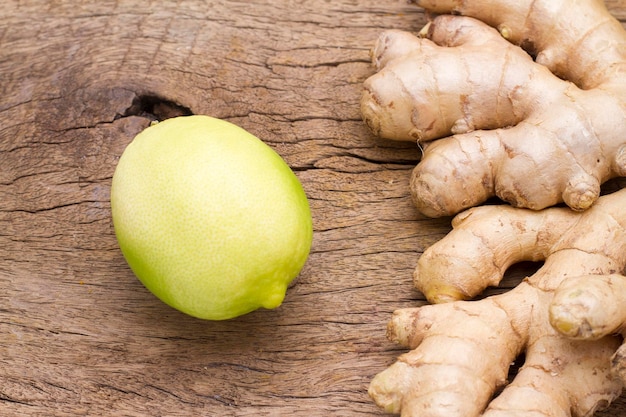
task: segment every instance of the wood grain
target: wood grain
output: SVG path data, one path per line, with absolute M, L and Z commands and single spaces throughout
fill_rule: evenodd
M 450 219 L 424 220 L 412 208 L 407 186 L 408 176 L 420 157 L 416 146 L 374 139 L 361 121 L 358 106 L 362 82 L 373 72 L 367 52 L 382 29 L 420 30 L 426 18 L 420 9 L 400 0 L 384 4 L 372 0 L 136 1 L 127 0 L 79 1 L 5 0 L 0 23 L 0 416 L 109 416 L 383 415 L 366 394 L 368 382 L 403 351 L 385 339 L 385 327 L 393 309 L 421 304 L 424 300 L 411 285 L 411 273 L 421 252 L 448 232 Z M 110 218 L 109 189 L 116 162 L 129 141 L 153 119 L 188 113 L 207 114 L 234 122 L 263 139 L 281 154 L 298 175 L 310 199 L 314 220 L 314 245 L 307 265 L 289 290 L 284 304 L 275 311 L 260 311 L 226 322 L 205 322 L 185 316 L 160 303 L 132 276 L 117 246 Z M 622 398 L 600 416 L 626 416 L 626 402 Z M 617 17 L 626 21 L 626 1 L 606 2 Z M 527 265 L 514 269 L 505 287 L 533 268 Z

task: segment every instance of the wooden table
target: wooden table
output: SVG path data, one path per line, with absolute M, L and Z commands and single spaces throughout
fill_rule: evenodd
M 263 415 L 342 416 L 383 415 L 365 393 L 370 380 L 404 351 L 385 339 L 385 326 L 393 309 L 423 304 L 423 298 L 411 285 L 411 274 L 420 252 L 447 234 L 450 219 L 431 220 L 419 216 L 410 203 L 407 180 L 419 157 L 418 147 L 374 138 L 361 121 L 358 104 L 362 83 L 373 72 L 367 52 L 380 32 L 387 27 L 418 31 L 426 20 L 421 10 L 405 1 L 342 0 L 168 1 L 141 2 L 128 0 L 77 1 L 5 0 L 0 19 L 0 416 L 228 416 Z M 309 261 L 278 310 L 257 312 L 226 322 L 205 322 L 178 313 L 157 300 L 133 277 L 117 246 L 110 217 L 109 190 L 113 171 L 124 148 L 152 119 L 188 113 L 213 115 L 237 123 L 274 147 L 297 173 L 310 199 L 316 231 Z M 607 2 L 614 15 L 626 22 L 626 0 Z M 626 401 L 619 400 L 602 416 L 626 415 Z M 511 278 L 525 274 L 522 267 Z

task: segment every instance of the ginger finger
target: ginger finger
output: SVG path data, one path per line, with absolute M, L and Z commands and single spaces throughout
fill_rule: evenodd
M 549 255 L 551 249 L 561 237 L 561 232 L 571 227 L 578 218 L 576 214 L 564 208 L 553 208 L 540 211 L 522 210 L 504 206 L 486 206 L 468 210 L 456 216 L 452 221 L 453 230 L 444 238 L 427 249 L 420 258 L 413 276 L 416 288 L 421 291 L 430 302 L 437 303 L 459 299 L 469 299 L 481 293 L 486 287 L 498 285 L 504 273 L 512 264 L 523 261 L 542 261 Z
M 616 333 L 626 324 L 626 277 L 617 274 L 597 275 L 573 277 L 567 279 L 557 288 L 554 298 L 551 303 L 549 315 L 551 324 L 561 333 L 571 338 L 578 339 L 589 339 L 594 340 L 604 336 Z
M 400 58 L 414 52 L 420 52 L 425 47 L 430 47 L 429 43 L 424 41 L 407 32 L 399 30 L 389 30 L 382 33 L 379 37 L 374 47 L 370 53 L 372 61 L 378 71 L 385 67 L 388 63 L 392 61 L 396 58 Z
M 564 152 L 559 139 L 551 133 L 546 133 L 545 127 L 525 122 L 512 128 L 473 132 L 442 139 L 428 145 L 425 149 L 422 160 L 413 171 L 410 184 L 411 196 L 416 207 L 424 216 L 435 217 L 452 215 L 481 203 L 495 195 L 514 206 L 525 207 L 538 210 L 564 200 L 571 208 L 586 209 L 596 200 L 600 192 L 600 182 L 604 180 L 588 175 L 583 166 L 595 165 L 597 160 L 603 161 L 603 156 L 585 152 L 586 142 L 569 144 L 571 149 L 579 149 L 579 152 Z M 536 175 L 521 182 L 518 172 L 549 172 L 553 170 L 555 160 L 559 160 L 561 169 L 549 175 Z M 582 131 L 573 123 L 568 126 L 570 131 Z M 606 159 L 605 164 L 607 168 L 613 163 Z M 572 138 L 583 138 L 573 134 Z M 610 175 L 607 169 L 603 175 Z
M 549 318 L 553 327 L 562 334 L 574 339 L 594 340 L 604 336 L 617 333 L 622 335 L 622 339 L 626 339 L 626 277 L 619 274 L 610 274 L 608 275 L 599 275 L 572 277 L 565 280 L 556 290 L 555 296 L 550 306 Z M 619 377 L 626 385 L 626 342 L 617 350 L 610 361 L 613 375 Z
M 391 51 L 392 60 L 379 53 L 374 54 L 374 62 L 385 62 L 378 73 L 366 80 L 361 105 L 361 112 L 365 121 L 374 133 L 388 139 L 415 141 L 426 141 L 449 135 L 453 130 L 457 133 L 478 129 L 487 129 L 516 124 L 526 116 L 527 100 L 517 103 L 509 94 L 515 87 L 525 84 L 536 89 L 534 95 L 557 88 L 548 84 L 529 84 L 527 80 L 534 79 L 554 81 L 550 78 L 535 76 L 534 71 L 549 73 L 544 67 L 532 64 L 531 58 L 520 49 L 511 45 L 486 26 L 468 18 L 450 19 L 450 16 L 440 16 L 432 24 L 432 32 L 440 35 L 442 41 L 447 41 L 437 28 L 442 27 L 448 22 L 465 34 L 457 34 L 452 48 L 439 46 L 428 39 L 415 39 L 407 42 L 408 34 L 399 35 L 397 31 L 383 33 L 373 50 Z M 484 39 L 482 43 L 470 42 L 464 44 L 460 43 L 478 32 Z M 397 51 L 404 49 L 393 44 L 410 43 L 409 52 L 400 58 Z M 488 62 L 495 59 L 494 65 L 466 66 L 466 62 Z M 460 19 L 464 24 L 454 23 Z

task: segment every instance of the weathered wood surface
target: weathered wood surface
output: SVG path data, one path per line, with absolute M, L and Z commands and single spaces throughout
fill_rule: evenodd
M 372 138 L 360 119 L 358 104 L 362 81 L 372 73 L 367 52 L 380 31 L 391 27 L 417 31 L 426 20 L 421 10 L 401 0 L 386 3 L 370 0 L 199 1 L 195 0 L 136 2 L 130 0 L 78 1 L 9 0 L 3 3 L 0 23 L 0 416 L 45 416 L 338 415 L 383 415 L 366 395 L 367 383 L 402 351 L 385 339 L 384 329 L 393 309 L 420 304 L 421 296 L 411 287 L 411 273 L 419 253 L 447 233 L 449 221 L 420 219 L 410 204 L 407 179 L 420 154 L 415 147 Z M 173 311 L 147 292 L 133 276 L 118 249 L 110 220 L 109 188 L 115 164 L 128 142 L 156 116 L 188 112 L 217 116 L 241 125 L 273 146 L 295 170 L 310 197 L 316 234 L 310 260 L 278 310 L 256 312 L 228 322 L 203 322 Z M 608 6 L 617 17 L 626 21 L 626 1 L 609 1 Z M 626 401 L 620 400 L 605 415 L 626 415 Z

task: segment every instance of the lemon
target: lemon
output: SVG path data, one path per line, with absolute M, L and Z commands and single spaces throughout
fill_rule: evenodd
M 146 288 L 167 304 L 191 316 L 212 320 L 230 319 L 260 308 L 274 309 L 282 303 L 289 283 L 299 274 L 308 257 L 312 241 L 312 219 L 306 195 L 299 180 L 282 158 L 266 144 L 240 127 L 220 119 L 197 115 L 168 119 L 147 128 L 136 136 L 123 152 L 114 173 L 111 190 L 111 206 L 114 229 L 121 251 L 133 272 Z

